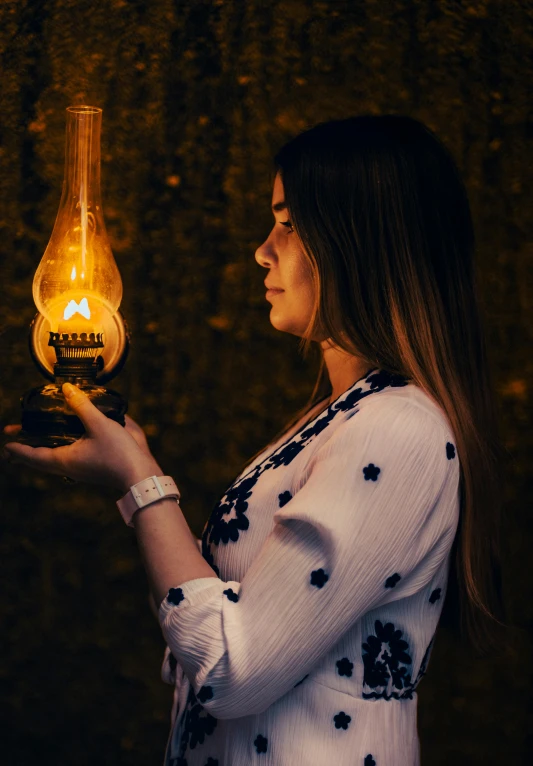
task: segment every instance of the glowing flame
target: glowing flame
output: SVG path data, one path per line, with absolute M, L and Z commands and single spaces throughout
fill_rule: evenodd
M 87 299 L 85 296 L 78 305 L 74 299 L 70 301 L 64 311 L 63 319 L 66 320 L 70 319 L 75 313 L 79 313 L 87 319 L 90 319 L 91 315 Z
M 74 265 L 71 274 L 71 279 L 73 282 L 76 278 L 76 268 Z

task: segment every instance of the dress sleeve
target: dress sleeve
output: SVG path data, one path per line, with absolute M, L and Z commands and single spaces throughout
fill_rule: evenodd
M 450 429 L 420 406 L 394 397 L 369 403 L 344 422 L 309 459 L 295 495 L 274 514 L 274 527 L 240 583 L 211 578 L 190 581 L 170 590 L 159 609 L 159 619 L 168 646 L 184 670 L 201 705 L 216 718 L 229 719 L 260 713 L 292 689 L 365 613 L 391 601 L 408 596 L 426 587 L 450 550 L 458 523 L 459 465 Z
M 172 653 L 168 644 L 165 648 L 161 668 L 161 677 L 162 681 L 172 686 L 179 687 L 183 670 Z M 197 588 L 196 582 L 200 584 L 199 590 L 209 586 L 211 578 L 198 578 L 197 581 L 188 581 L 189 593 L 191 590 L 191 584 L 194 582 Z M 200 553 L 202 553 L 202 542 L 201 538 L 196 538 L 196 543 Z

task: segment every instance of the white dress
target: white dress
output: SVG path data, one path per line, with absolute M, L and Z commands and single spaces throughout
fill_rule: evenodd
M 417 686 L 426 671 L 446 591 L 451 549 L 459 519 L 459 466 L 454 436 L 444 411 L 422 389 L 402 377 L 374 368 L 304 426 L 297 426 L 263 452 L 231 485 L 214 509 L 203 532 L 201 550 L 219 578 L 199 578 L 170 589 L 158 611 L 166 646 L 162 679 L 175 685 L 172 723 L 164 766 L 418 766 L 420 760 L 417 727 Z

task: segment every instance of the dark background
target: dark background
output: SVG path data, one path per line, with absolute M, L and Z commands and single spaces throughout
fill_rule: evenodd
M 423 764 L 525 764 L 532 747 L 531 695 L 533 592 L 531 572 L 531 338 L 532 187 L 531 182 L 533 8 L 530 2 L 420 2 L 193 1 L 57 0 L 0 3 L 0 424 L 19 422 L 19 396 L 44 381 L 32 364 L 27 347 L 28 327 L 35 313 L 30 285 L 56 219 L 63 172 L 65 108 L 76 103 L 103 107 L 102 180 L 105 220 L 124 283 L 123 311 L 132 331 L 132 349 L 124 370 L 110 385 L 129 398 L 130 414 L 145 428 L 154 455 L 180 485 L 185 516 L 198 537 L 213 505 L 247 460 L 309 397 L 318 365 L 297 356 L 298 339 L 272 329 L 262 283 L 266 272 L 254 262 L 254 252 L 271 228 L 269 171 L 273 152 L 291 136 L 318 121 L 366 112 L 410 114 L 431 126 L 451 149 L 468 187 L 478 239 L 477 264 L 505 443 L 512 456 L 506 478 L 504 586 L 510 618 L 519 626 L 518 639 L 503 658 L 474 659 L 441 628 L 427 675 L 420 687 L 419 720 Z M 4 465 L 0 474 L 1 524 L 0 550 L 4 647 L 0 655 L 0 760 L 2 764 L 145 766 L 162 762 L 173 692 L 159 677 L 164 641 L 147 604 L 147 586 L 133 532 L 125 527 L 114 504 L 116 493 L 90 486 L 67 486 L 58 478 Z

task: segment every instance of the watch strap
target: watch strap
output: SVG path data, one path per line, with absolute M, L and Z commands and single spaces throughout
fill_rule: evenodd
M 133 527 L 132 516 L 140 509 L 165 497 L 180 499 L 180 493 L 172 477 L 168 476 L 157 476 L 153 475 L 131 486 L 128 492 L 116 503 L 125 522 L 128 526 Z

